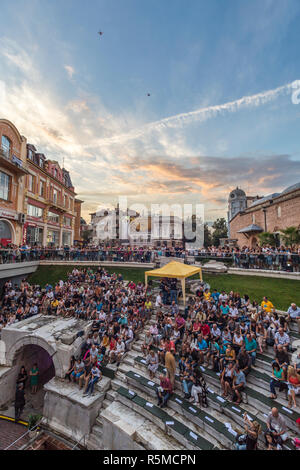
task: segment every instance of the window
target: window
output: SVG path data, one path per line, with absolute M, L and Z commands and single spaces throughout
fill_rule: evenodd
M 28 149 L 28 157 L 32 162 L 34 158 L 33 151 L 31 149 Z
M 40 180 L 39 195 L 39 196 L 44 197 L 45 191 L 45 184 L 44 182 Z
M 10 157 L 10 153 L 11 145 L 10 141 L 7 137 L 3 135 L 1 139 L 1 144 L 2 150 L 6 157 Z
M 35 178 L 32 174 L 28 175 L 28 187 L 29 191 L 34 192 L 35 182 Z
M 255 224 L 255 214 L 253 214 L 252 217 L 252 223 Z
M 39 207 L 29 204 L 27 206 L 27 214 L 30 216 L 38 218 L 42 218 L 43 216 L 43 209 Z
M 10 181 L 11 177 L 5 173 L 1 172 L 0 173 L 0 198 L 1 198 L 5 200 L 9 200 Z
M 53 189 L 53 202 L 56 203 L 57 203 L 57 199 L 58 193 L 56 189 Z
M 277 211 L 277 215 L 280 219 L 281 215 L 281 206 L 278 206 Z
M 63 222 L 65 226 L 67 226 L 71 227 L 71 219 L 68 217 L 64 217 Z
M 64 196 L 64 207 L 67 208 L 68 208 L 68 199 L 66 193 Z
M 56 223 L 59 223 L 59 215 L 49 211 L 48 214 L 48 220 Z

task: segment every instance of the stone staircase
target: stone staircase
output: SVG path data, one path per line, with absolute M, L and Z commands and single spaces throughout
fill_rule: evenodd
M 104 399 L 98 416 L 86 443 L 88 449 L 105 449 L 104 423 L 111 420 L 120 423 L 119 427 L 133 443 L 133 448 L 138 449 L 158 450 L 187 449 L 232 449 L 235 441 L 235 432 L 243 433 L 243 415 L 246 411 L 251 420 L 257 420 L 261 425 L 264 432 L 266 428 L 266 418 L 272 406 L 276 406 L 286 419 L 290 437 L 295 435 L 297 431 L 295 421 L 300 415 L 300 408 L 290 410 L 287 406 L 287 400 L 284 392 L 278 393 L 278 397 L 275 401 L 269 398 L 269 384 L 271 373 L 271 363 L 273 356 L 273 351 L 270 347 L 263 355 L 258 354 L 256 365 L 247 377 L 247 386 L 240 406 L 222 398 L 218 374 L 207 368 L 201 367 L 208 386 L 208 408 L 201 409 L 185 399 L 178 376 L 176 376 L 174 393 L 167 406 L 163 410 L 157 407 L 155 390 L 158 383 L 159 372 L 165 370 L 161 365 L 154 380 L 150 379 L 143 356 L 141 348 L 146 333 L 155 321 L 155 313 L 142 331 L 136 335 L 135 341 L 131 345 L 131 349 L 125 354 L 119 367 L 114 367 L 115 373 L 113 378 L 106 382 Z M 300 338 L 295 323 L 290 333 L 294 341 Z M 259 448 L 264 449 L 264 437 L 262 432 L 259 438 Z M 290 439 L 284 445 L 284 449 L 294 449 Z M 100 381 L 98 388 L 104 387 Z M 125 450 L 129 444 L 124 442 Z

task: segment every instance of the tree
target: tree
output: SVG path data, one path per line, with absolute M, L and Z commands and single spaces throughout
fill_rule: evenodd
M 204 247 L 207 248 L 207 247 L 212 245 L 212 236 L 208 228 L 208 224 L 206 222 L 204 225 Z
M 84 242 L 89 242 L 89 241 L 92 236 L 92 230 L 84 230 L 82 233 L 82 238 Z
M 212 241 L 214 246 L 219 246 L 220 242 L 220 238 L 227 238 L 228 236 L 228 232 L 227 223 L 225 219 L 226 218 L 219 218 L 213 223 L 212 228 L 213 228 Z
M 300 233 L 298 228 L 293 226 L 289 227 L 285 228 L 287 229 L 280 230 L 281 234 L 282 234 L 281 237 L 285 246 L 289 246 L 296 245 L 300 243 Z
M 276 238 L 274 234 L 270 232 L 263 232 L 258 235 L 260 246 L 264 246 L 268 245 L 272 246 L 276 246 Z

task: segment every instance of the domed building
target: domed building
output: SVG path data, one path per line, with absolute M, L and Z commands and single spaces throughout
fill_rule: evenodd
M 258 244 L 258 237 L 259 233 L 267 231 L 277 235 L 278 244 L 280 244 L 280 231 L 288 227 L 293 226 L 300 228 L 300 182 L 287 187 L 280 193 L 276 192 L 263 197 L 256 196 L 252 197 L 247 196 L 243 190 L 237 188 L 230 193 L 228 204 L 228 221 L 230 238 L 236 240 L 237 245 L 241 247 L 246 246 L 253 248 Z

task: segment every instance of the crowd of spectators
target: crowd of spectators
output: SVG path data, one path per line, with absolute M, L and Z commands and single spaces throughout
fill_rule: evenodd
M 93 394 L 94 386 L 101 377 L 101 367 L 108 363 L 115 363 L 119 364 L 126 350 L 130 347 L 135 335 L 144 325 L 149 315 L 151 303 L 146 297 L 146 287 L 141 283 L 130 282 L 125 286 L 121 275 L 111 274 L 100 268 L 95 271 L 88 269 L 73 269 L 65 282 L 61 280 L 54 286 L 48 284 L 42 289 L 38 285 L 32 286 L 26 281 L 22 282 L 20 287 L 12 285 L 11 280 L 5 283 L 1 305 L 0 324 L 0 329 L 35 315 L 40 314 L 68 317 L 73 317 L 92 321 L 92 330 L 84 342 L 80 356 L 71 360 L 70 367 L 66 377 L 78 384 L 81 389 L 84 385 L 84 394 Z
M 184 311 L 179 310 L 176 296 L 171 298 L 171 291 L 174 287 L 173 280 L 163 280 L 155 300 L 156 312 L 156 321 L 145 335 L 142 348 L 151 380 L 156 376 L 160 363 L 166 369 L 166 375 L 159 375 L 160 385 L 157 392 L 158 406 L 165 407 L 174 389 L 176 368 L 179 370 L 179 378 L 185 398 L 196 404 L 207 406 L 207 387 L 205 381 L 205 367 L 214 370 L 220 381 L 223 397 L 238 404 L 243 401 L 249 373 L 256 368 L 257 353 L 264 353 L 268 347 L 268 353 L 273 350 L 274 356 L 270 373 L 269 386 L 270 398 L 277 399 L 276 389 L 286 392 L 285 398 L 289 408 L 298 406 L 296 398 L 300 393 L 300 356 L 297 363 L 290 363 L 291 342 L 290 330 L 291 322 L 300 322 L 300 308 L 293 303 L 288 310 L 288 315 L 278 315 L 272 302 L 265 296 L 260 304 L 249 299 L 248 295 L 241 296 L 233 291 L 227 293 L 200 287 L 194 297 L 190 297 L 189 302 Z M 267 448 L 280 448 L 286 438 L 286 433 L 280 431 L 279 436 L 273 422 L 278 412 L 274 407 L 270 416 L 270 426 L 265 436 Z M 258 425 L 255 429 L 246 416 L 245 421 L 247 444 L 243 442 L 247 449 L 256 448 L 258 436 L 261 432 Z M 284 417 L 277 420 L 286 431 L 283 425 Z
M 184 310 L 179 309 L 177 281 L 162 278 L 156 297 L 151 290 L 151 285 L 147 288 L 140 282 L 136 284 L 132 281 L 125 285 L 121 275 L 111 274 L 99 267 L 96 271 L 88 268 L 72 270 L 65 282 L 61 280 L 54 286 L 48 284 L 43 288 L 31 285 L 25 281 L 18 287 L 7 281 L 5 285 L 1 303 L 0 328 L 41 313 L 48 315 L 79 318 L 92 321 L 92 330 L 84 340 L 81 353 L 78 357 L 72 357 L 66 379 L 78 384 L 84 395 L 93 395 L 95 385 L 102 377 L 103 366 L 113 363 L 119 364 L 137 332 L 141 331 L 155 308 L 156 320 L 146 334 L 142 348 L 151 380 L 156 376 L 160 363 L 166 370 L 166 374 L 159 377 L 160 385 L 157 390 L 158 405 L 165 407 L 174 389 L 176 369 L 179 369 L 179 378 L 185 398 L 192 402 L 207 406 L 207 389 L 203 366 L 214 370 L 218 376 L 224 397 L 238 404 L 242 402 L 248 374 L 256 367 L 257 353 L 273 350 L 274 355 L 269 385 L 271 399 L 277 399 L 277 389 L 286 391 L 287 407 L 297 407 L 297 397 L 300 391 L 300 363 L 290 363 L 291 342 L 290 327 L 292 321 L 300 322 L 300 308 L 294 304 L 289 307 L 287 316 L 278 315 L 272 302 L 265 296 L 259 305 L 246 294 L 241 297 L 240 293 L 211 290 L 203 285 L 199 287 L 195 295 L 190 297 Z M 285 432 L 276 437 L 271 427 L 265 437 L 267 446 L 281 446 L 285 438 Z M 245 419 L 245 426 L 248 430 L 248 446 L 255 448 L 257 441 L 251 443 L 251 435 L 259 434 L 259 428 L 253 429 Z
M 218 247 L 212 246 L 200 249 L 184 249 L 183 245 L 179 243 L 172 247 L 163 246 L 159 247 L 150 246 L 144 247 L 142 246 L 138 247 L 124 246 L 88 245 L 84 247 L 77 246 L 51 247 L 44 248 L 40 246 L 30 246 L 28 245 L 4 247 L 0 248 L 0 263 L 18 262 L 44 260 L 73 261 L 104 261 L 127 262 L 138 262 L 147 263 L 154 262 L 161 256 L 182 258 L 189 262 L 189 257 L 195 257 L 195 259 L 200 261 L 206 259 L 220 259 L 231 262 L 234 267 L 239 267 L 247 269 L 267 269 L 300 272 L 300 248 L 295 246 L 290 248 L 282 246 L 280 247 L 258 247 L 251 249 L 247 247 Z

